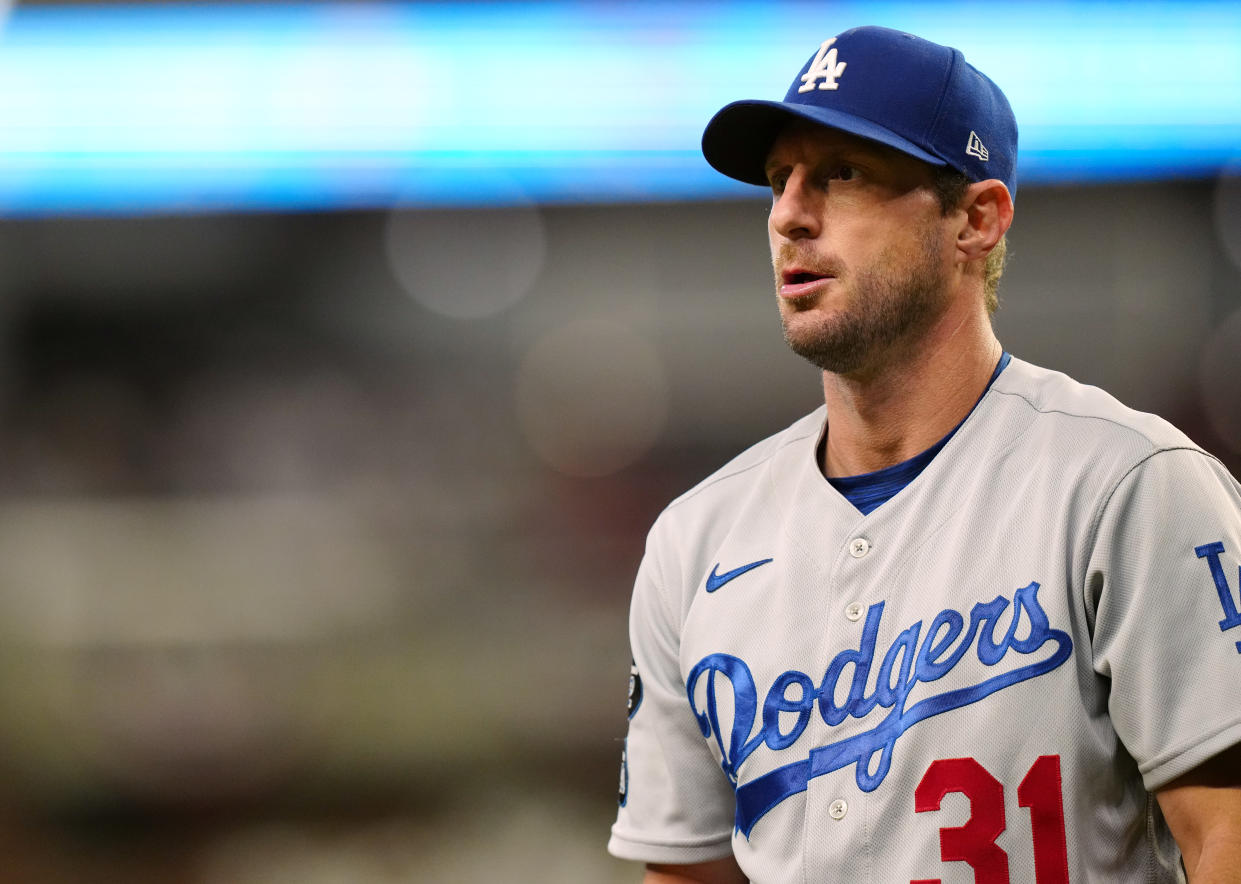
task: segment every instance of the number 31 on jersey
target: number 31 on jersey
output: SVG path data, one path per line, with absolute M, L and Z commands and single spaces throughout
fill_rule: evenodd
M 973 868 L 975 884 L 1010 884 L 1008 855 L 995 841 L 1006 828 L 1004 786 L 974 758 L 938 759 L 930 765 L 915 790 L 915 813 L 937 812 L 945 795 L 951 792 L 963 793 L 970 802 L 970 816 L 963 826 L 940 828 L 941 859 L 946 862 L 964 861 Z M 1017 788 L 1019 806 L 1030 809 L 1036 884 L 1068 884 L 1069 878 L 1059 755 L 1044 755 L 1035 761 Z M 910 884 L 941 884 L 940 879 L 917 879 Z

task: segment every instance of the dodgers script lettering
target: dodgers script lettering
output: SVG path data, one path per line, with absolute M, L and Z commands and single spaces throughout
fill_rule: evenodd
M 910 727 L 926 718 L 978 702 L 999 690 L 1053 671 L 1072 655 L 1072 640 L 1066 632 L 1053 628 L 1037 597 L 1040 584 L 1033 582 L 1015 592 L 1011 601 L 1003 596 L 972 606 L 967 629 L 963 614 L 950 608 L 937 613 L 923 633 L 923 620 L 901 631 L 883 652 L 873 680 L 884 602 L 869 607 L 859 648 L 842 651 L 831 660 L 818 684 L 807 674 L 793 669 L 778 676 L 765 694 L 760 708 L 758 690 L 748 665 L 738 657 L 718 653 L 705 656 L 691 670 L 686 682 L 689 701 L 705 739 L 714 737 L 722 755 L 722 767 L 737 789 L 736 827 L 748 837 L 758 819 L 783 800 L 805 790 L 810 779 L 854 764 L 858 787 L 870 793 L 887 777 L 897 741 Z M 794 746 L 815 712 L 832 728 L 849 718 L 866 719 L 877 709 L 890 710 L 868 731 L 809 750 L 806 757 L 739 785 L 738 769 L 761 745 L 778 752 Z M 1011 653 L 1033 658 L 1051 644 L 1051 654 L 985 678 L 977 683 L 924 698 L 905 708 L 914 685 L 931 683 L 952 672 L 972 648 L 984 667 L 999 667 Z M 720 691 L 732 690 L 733 726 L 725 733 L 719 718 Z M 853 674 L 846 699 L 837 706 L 837 684 L 849 666 Z M 705 675 L 705 709 L 700 709 L 695 690 Z M 1011 603 L 1012 613 L 1004 633 L 997 638 L 997 629 Z M 787 730 L 781 730 L 781 712 L 795 716 Z

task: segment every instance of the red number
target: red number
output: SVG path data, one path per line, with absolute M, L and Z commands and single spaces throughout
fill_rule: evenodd
M 941 857 L 942 861 L 966 861 L 974 870 L 976 884 L 1009 884 L 1008 857 L 994 841 L 1005 830 L 1004 795 L 1003 785 L 973 758 L 937 760 L 931 764 L 915 791 L 915 812 L 939 811 L 944 796 L 950 792 L 962 792 L 970 800 L 971 816 L 963 826 L 940 829 Z
M 1059 756 L 1040 756 L 1017 789 L 1019 805 L 1030 809 L 1037 884 L 1069 884 L 1067 849 Z
M 963 826 L 940 828 L 941 860 L 946 861 L 964 861 L 974 869 L 975 884 L 1009 884 L 1008 855 L 994 842 L 1006 828 L 1003 786 L 974 758 L 936 760 L 930 765 L 915 791 L 915 812 L 939 811 L 945 794 L 959 791 L 970 800 L 970 817 Z M 1030 808 L 1036 884 L 1069 884 L 1068 865 L 1059 755 L 1040 756 L 1016 790 L 1020 807 Z M 941 884 L 940 879 L 917 879 L 909 884 Z

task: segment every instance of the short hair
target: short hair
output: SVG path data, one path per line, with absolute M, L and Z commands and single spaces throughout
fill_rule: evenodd
M 948 166 L 934 166 L 932 170 L 932 187 L 940 204 L 941 211 L 945 216 L 960 204 L 971 181 L 962 173 Z M 1007 256 L 1006 235 L 1001 237 L 988 255 L 984 267 L 984 303 L 989 316 L 994 314 L 998 308 L 998 285 L 1003 272 Z

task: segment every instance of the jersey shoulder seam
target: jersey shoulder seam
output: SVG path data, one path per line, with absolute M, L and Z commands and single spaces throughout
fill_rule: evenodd
M 1089 541 L 1092 547 L 1097 542 L 1099 528 L 1112 499 L 1126 479 L 1142 466 L 1160 454 L 1182 451 L 1191 452 L 1222 465 L 1218 457 L 1203 449 L 1174 427 L 1184 442 L 1160 442 L 1138 428 L 1104 415 L 1074 412 L 1059 408 L 1042 408 L 1023 391 L 992 390 L 999 395 L 1011 396 L 1021 399 L 1034 411 L 1041 414 L 1060 414 L 1070 418 L 1085 420 L 1101 421 L 1140 438 L 1150 449 L 1123 469 L 1118 470 L 1118 474 L 1101 495 L 1089 523 Z
M 1212 456 L 1191 442 L 1187 445 L 1162 445 L 1151 438 L 1148 434 L 1137 428 L 1108 416 L 1070 411 L 1057 407 L 1043 407 L 1038 404 L 1025 392 L 993 389 L 994 394 L 1014 397 L 1023 400 L 1031 409 L 1040 414 L 1059 414 L 1071 418 L 1094 421 L 1101 421 L 1116 427 L 1140 438 L 1152 447 L 1152 451 L 1142 460 L 1161 451 L 1184 449 L 1199 451 L 1208 457 Z
M 692 488 L 682 494 L 669 503 L 665 511 L 677 508 L 718 484 L 764 466 L 778 453 L 788 447 L 818 433 L 821 428 L 817 428 L 812 432 L 798 433 L 779 440 L 783 433 L 765 440 L 771 443 L 770 449 L 751 460 L 743 453 Z M 765 444 L 760 441 L 755 448 Z
M 1191 452 L 1207 459 L 1219 462 L 1215 456 L 1192 444 L 1161 447 L 1156 448 L 1137 460 L 1121 473 L 1102 496 L 1099 504 L 1091 520 L 1089 535 L 1092 547 L 1097 540 L 1099 526 L 1112 499 L 1126 479 L 1141 467 L 1157 456 L 1161 454 L 1183 451 Z

